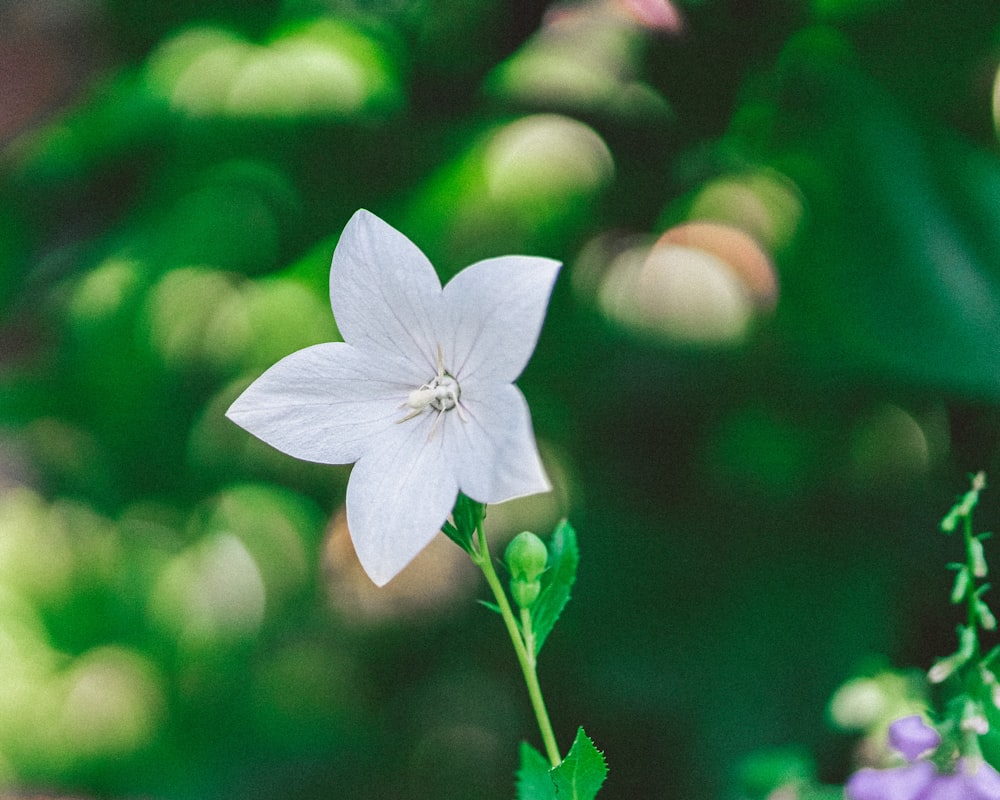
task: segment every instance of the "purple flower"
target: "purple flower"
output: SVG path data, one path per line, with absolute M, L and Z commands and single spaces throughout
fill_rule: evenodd
M 910 762 L 903 766 L 889 769 L 862 768 L 850 778 L 845 787 L 846 796 L 851 800 L 1000 800 L 1000 774 L 992 766 L 978 760 L 959 759 L 953 772 L 940 773 L 933 762 L 919 757 L 929 755 L 942 741 L 937 731 L 925 724 L 918 715 L 896 720 L 889 728 L 889 744 Z
M 914 762 L 921 756 L 937 748 L 941 741 L 941 736 L 936 730 L 925 723 L 919 715 L 912 715 L 895 721 L 889 726 L 888 739 L 890 746 L 905 757 L 908 762 Z
M 883 770 L 864 768 L 852 775 L 845 787 L 847 797 L 851 800 L 916 800 L 924 797 L 927 789 L 939 775 L 933 765 L 926 760 L 901 767 Z

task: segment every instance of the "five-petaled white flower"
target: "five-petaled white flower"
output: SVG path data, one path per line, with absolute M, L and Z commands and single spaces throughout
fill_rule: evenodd
M 344 341 L 311 346 L 285 357 L 253 382 L 226 412 L 230 419 L 282 452 L 304 460 L 330 464 L 354 464 L 347 488 L 347 518 L 355 548 L 366 573 L 381 587 L 393 577 L 440 531 L 460 492 L 481 503 L 497 503 L 550 489 L 534 440 L 528 406 L 514 383 L 534 350 L 560 263 L 543 257 L 509 256 L 482 260 L 461 271 L 443 288 L 430 261 L 410 240 L 370 212 L 360 210 L 348 222 L 333 255 L 329 286 L 333 313 Z

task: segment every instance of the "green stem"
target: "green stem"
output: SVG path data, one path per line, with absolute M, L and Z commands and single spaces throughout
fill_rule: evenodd
M 519 627 L 506 593 L 492 563 L 481 518 L 476 527 L 478 546 L 471 555 L 474 562 L 483 572 L 496 600 L 522 670 L 529 696 L 537 721 L 548 759 L 553 767 L 558 766 L 562 760 L 546 708 L 537 675 L 533 633 L 530 622 L 530 615 L 522 608 L 521 627 Z
M 976 632 L 975 637 L 974 651 L 971 655 L 971 660 L 978 660 L 980 649 L 978 633 L 979 621 L 976 606 L 977 595 L 976 590 L 976 581 L 979 576 L 976 575 L 976 559 L 974 554 L 972 514 L 971 509 L 964 515 L 963 524 L 963 532 L 966 551 L 967 567 L 970 577 L 970 585 L 967 593 L 967 624 L 970 629 Z

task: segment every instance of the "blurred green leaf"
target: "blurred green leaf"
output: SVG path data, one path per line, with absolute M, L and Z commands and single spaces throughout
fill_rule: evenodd
M 816 780 L 816 766 L 814 760 L 805 749 L 797 747 L 784 747 L 758 751 L 744 759 L 739 768 L 737 777 L 741 794 L 750 800 L 765 800 L 776 790 L 785 785 L 790 785 L 798 788 L 810 785 Z
M 562 520 L 554 532 L 548 545 L 549 555 L 549 567 L 542 577 L 542 590 L 536 602 L 531 608 L 532 628 L 535 634 L 535 650 L 536 656 L 540 652 L 545 641 L 569 600 L 572 587 L 575 581 L 579 555 L 575 531 L 567 520 Z
M 556 786 L 551 775 L 551 768 L 547 759 L 526 742 L 522 742 L 519 749 L 520 759 L 520 767 L 517 773 L 517 800 L 557 800 Z
M 298 22 L 277 30 L 270 41 L 260 46 L 222 28 L 209 26 L 188 28 L 167 40 L 150 55 L 147 66 L 147 81 L 152 94 L 164 97 L 174 109 L 193 117 L 221 117 L 267 119 L 318 117 L 347 118 L 395 110 L 402 101 L 398 70 L 383 45 L 345 20 L 323 17 Z
M 794 261 L 786 261 L 783 296 L 778 318 L 785 334 L 816 368 L 980 398 L 1000 399 L 1000 348 L 994 343 L 1000 326 L 1000 206 L 994 202 L 1000 182 L 1000 159 L 980 152 L 938 126 L 912 117 L 862 71 L 846 47 L 814 46 L 814 39 L 804 36 L 788 47 L 782 61 L 782 119 L 776 125 L 775 146 L 812 207 L 811 224 L 801 237 Z M 971 208 L 977 222 L 971 225 L 967 214 Z

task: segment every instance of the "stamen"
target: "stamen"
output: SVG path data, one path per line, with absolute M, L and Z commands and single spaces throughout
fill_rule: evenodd
M 466 423 L 467 418 L 460 404 L 461 390 L 459 383 L 444 367 L 442 350 L 439 344 L 437 351 L 437 374 L 428 382 L 410 392 L 407 398 L 400 407 L 411 409 L 405 416 L 396 421 L 398 424 L 412 419 L 428 409 L 439 413 L 431 429 L 429 438 L 433 438 L 441 413 L 457 409 L 459 418 Z

